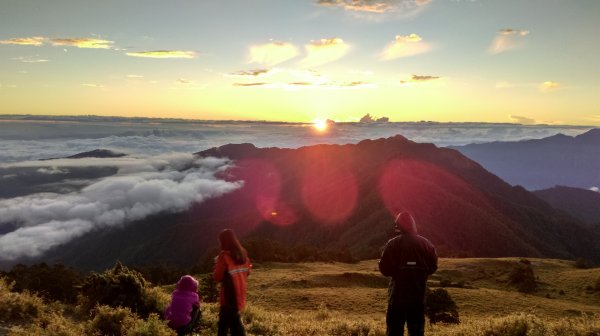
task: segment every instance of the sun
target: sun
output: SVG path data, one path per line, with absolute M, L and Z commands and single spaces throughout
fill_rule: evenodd
M 315 119 L 314 121 L 313 119 L 313 128 L 319 132 L 325 132 L 328 128 L 328 124 L 326 120 L 319 119 Z

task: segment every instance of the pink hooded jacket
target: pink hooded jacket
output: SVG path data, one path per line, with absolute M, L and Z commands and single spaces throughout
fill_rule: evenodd
M 168 323 L 169 327 L 176 328 L 187 325 L 191 320 L 191 315 L 193 308 L 193 306 L 200 307 L 200 301 L 197 293 L 198 285 L 198 281 L 193 277 L 189 275 L 186 275 L 181 277 L 177 284 L 176 289 L 172 294 L 171 304 L 166 308 L 164 316 Z

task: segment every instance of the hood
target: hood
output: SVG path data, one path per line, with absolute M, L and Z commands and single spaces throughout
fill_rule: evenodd
M 180 290 L 184 291 L 197 292 L 198 286 L 198 281 L 193 277 L 189 275 L 186 275 L 181 277 L 177 284 L 177 289 Z

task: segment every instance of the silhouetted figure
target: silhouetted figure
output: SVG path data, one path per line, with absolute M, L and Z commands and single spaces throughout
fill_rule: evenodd
M 388 290 L 388 306 L 386 320 L 388 336 L 404 335 L 404 326 L 406 322 L 409 336 L 417 336 L 424 335 L 424 307 L 427 277 L 437 271 L 437 258 L 435 247 L 425 238 L 417 234 L 416 221 L 408 212 L 402 212 L 395 219 L 396 232 L 401 234 L 388 241 L 384 248 L 379 264 L 379 268 L 382 274 L 391 278 Z
M 219 236 L 221 251 L 215 259 L 215 264 L 213 274 L 215 281 L 221 282 L 220 293 L 220 306 L 218 326 L 218 336 L 226 336 L 230 330 L 232 336 L 246 335 L 240 317 L 240 311 L 244 309 L 246 302 L 246 297 L 247 279 L 250 273 L 251 265 L 246 251 L 242 246 L 232 230 L 226 228 Z
M 172 292 L 171 302 L 165 311 L 164 317 L 168 322 L 168 326 L 175 330 L 178 335 L 186 335 L 193 332 L 198 327 L 201 313 L 200 308 L 200 300 L 197 293 L 198 285 L 198 281 L 190 275 L 185 275 L 180 278 L 173 293 Z

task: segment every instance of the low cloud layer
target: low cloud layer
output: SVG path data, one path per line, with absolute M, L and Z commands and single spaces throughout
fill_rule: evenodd
M 116 164 L 120 169 L 117 175 L 104 178 L 85 187 L 81 191 L 68 194 L 45 193 L 0 200 L 0 231 L 5 232 L 0 237 L 0 258 L 9 261 L 24 257 L 36 257 L 55 247 L 94 231 L 125 225 L 130 222 L 163 212 L 177 212 L 186 210 L 193 204 L 230 192 L 240 187 L 242 182 L 233 183 L 217 179 L 214 175 L 229 165 L 227 159 L 206 158 L 198 159 L 190 154 L 169 154 L 147 159 L 138 159 L 128 158 L 107 160 L 112 164 Z M 63 172 L 60 161 L 54 162 L 35 162 L 49 166 L 42 174 L 57 173 Z M 87 159 L 69 161 L 77 165 Z
M 39 46 L 43 45 L 46 39 L 45 37 L 26 37 L 24 38 L 14 38 L 6 40 L 0 40 L 0 44 L 7 45 L 22 45 Z
M 413 33 L 408 35 L 397 35 L 392 43 L 388 44 L 382 52 L 379 59 L 386 61 L 404 57 L 414 56 L 420 54 L 425 53 L 431 50 L 432 46 L 428 43 L 424 42 L 422 38 L 418 35 Z
M 529 35 L 529 31 L 523 30 L 514 29 L 508 28 L 510 29 L 502 29 L 498 31 L 496 36 L 489 49 L 490 54 L 497 54 L 521 47 L 524 45 L 524 38 Z

